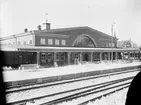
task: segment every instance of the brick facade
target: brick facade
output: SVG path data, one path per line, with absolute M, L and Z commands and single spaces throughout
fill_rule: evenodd
M 55 29 L 41 30 L 37 30 L 24 33 L 10 36 L 11 37 L 3 38 L 2 37 L 1 42 L 5 44 L 9 44 L 9 42 L 12 42 L 12 44 L 28 45 L 39 46 L 44 46 L 61 47 L 69 47 L 76 46 L 76 42 L 78 42 L 78 40 L 82 40 L 80 42 L 84 43 L 82 44 L 85 45 L 80 47 L 97 47 L 99 48 L 104 47 L 102 48 L 109 47 L 107 48 L 111 47 L 112 37 L 106 34 L 91 28 L 86 26 L 82 27 L 78 27 L 66 28 Z M 116 41 L 117 43 L 117 39 L 113 37 L 113 44 L 115 48 L 117 46 Z M 85 43 L 82 42 L 84 42 L 85 40 Z M 78 43 L 80 44 L 82 43 Z M 89 42 L 86 42 L 87 41 Z M 90 45 L 87 45 L 88 44 Z
M 43 38 L 46 40 L 46 44 L 43 45 L 46 46 L 58 46 L 60 47 L 65 45 L 55 45 L 55 40 L 58 39 L 61 41 L 61 40 L 65 40 L 66 41 L 66 45 L 64 46 L 71 47 L 72 47 L 77 39 L 78 38 L 81 36 L 85 36 L 90 38 L 98 48 L 105 47 L 111 47 L 111 41 L 112 37 L 106 34 L 93 29 L 89 27 L 76 27 L 72 28 L 68 28 L 58 29 L 44 30 L 39 32 L 35 32 L 35 45 L 38 46 L 42 46 L 40 42 L 40 39 Z M 53 44 L 52 45 L 48 45 L 47 39 L 48 41 L 48 39 L 52 39 L 53 40 Z M 113 42 L 115 47 L 117 46 L 116 43 L 117 39 L 115 38 L 114 37 Z

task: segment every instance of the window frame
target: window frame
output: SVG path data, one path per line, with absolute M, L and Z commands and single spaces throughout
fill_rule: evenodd
M 29 44 L 32 44 L 32 40 L 29 40 Z
M 53 39 L 48 39 L 48 45 L 53 45 Z
M 66 43 L 66 40 L 62 39 L 64 40 L 61 40 L 61 45 L 64 45 L 65 47 Z
M 59 39 L 55 39 L 55 45 L 60 45 L 60 40 Z
M 26 45 L 27 44 L 25 40 L 23 43 L 23 45 Z
M 18 41 L 18 45 L 21 45 L 21 43 L 22 42 Z

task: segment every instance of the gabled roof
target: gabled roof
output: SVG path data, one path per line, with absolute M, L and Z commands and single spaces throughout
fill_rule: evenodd
M 121 40 L 123 41 L 118 41 L 117 43 L 118 47 L 121 47 L 126 44 L 129 40 Z
M 117 46 L 121 48 L 126 47 L 127 44 L 130 43 L 132 48 L 137 48 L 138 46 L 130 40 L 121 40 L 123 41 L 118 41 L 117 44 Z

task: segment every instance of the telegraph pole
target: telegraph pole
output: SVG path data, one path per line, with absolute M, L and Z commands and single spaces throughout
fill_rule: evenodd
M 111 47 L 112 51 L 111 56 L 111 62 L 113 62 L 113 40 L 114 28 L 115 22 L 113 22 L 111 26 L 111 33 L 112 37 L 111 38 Z

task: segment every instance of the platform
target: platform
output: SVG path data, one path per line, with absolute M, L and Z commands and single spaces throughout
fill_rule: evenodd
M 4 80 L 5 82 L 16 81 L 28 80 L 32 79 L 41 78 L 52 77 L 64 75 L 84 73 L 88 72 L 91 73 L 94 71 L 102 71 L 112 69 L 128 67 L 137 66 L 141 66 L 141 62 L 137 62 L 127 63 L 120 62 L 116 63 L 102 63 L 98 64 L 90 63 L 86 64 L 72 65 L 62 67 L 46 68 L 38 69 L 26 70 L 10 71 L 5 71 L 3 72 L 4 78 Z

